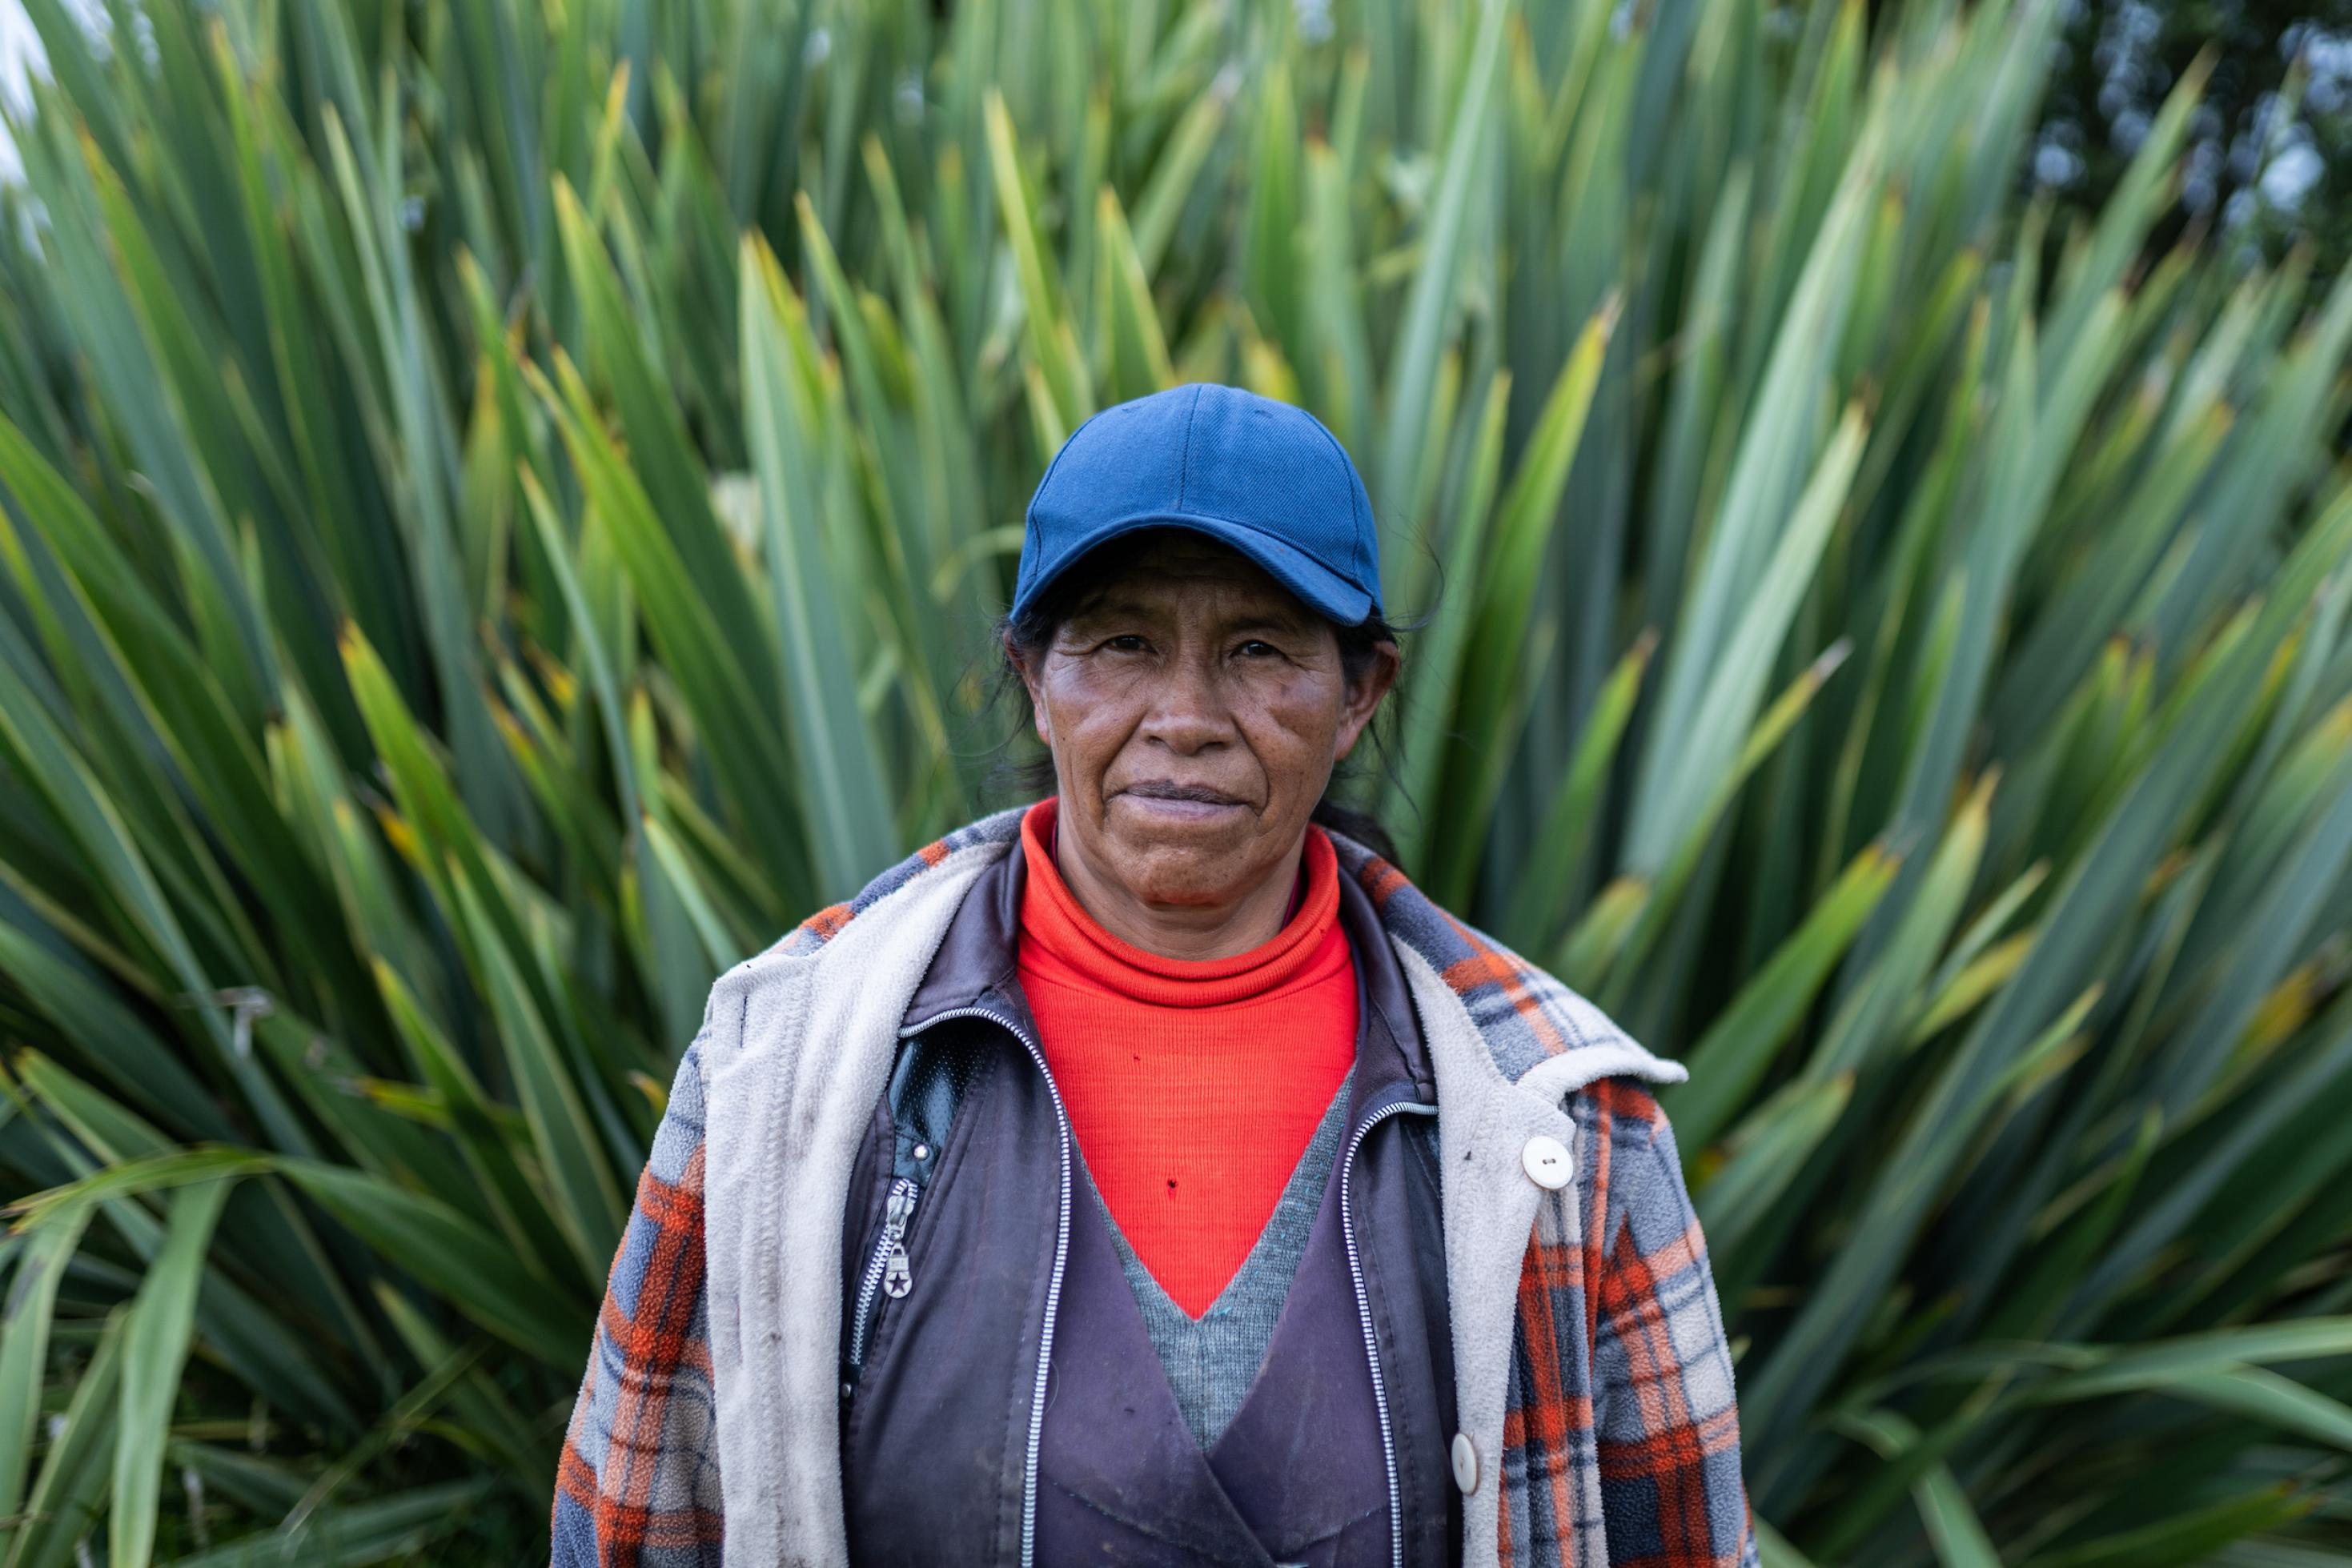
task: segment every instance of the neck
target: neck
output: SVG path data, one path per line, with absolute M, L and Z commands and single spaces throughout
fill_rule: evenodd
M 1195 961 L 1227 957 L 1249 951 L 1280 933 L 1294 906 L 1305 838 L 1304 831 L 1270 874 L 1230 897 L 1212 903 L 1163 904 L 1142 899 L 1113 879 L 1097 873 L 1076 846 L 1076 836 L 1055 832 L 1051 837 L 1055 867 L 1079 906 L 1110 935 L 1129 945 L 1163 957 Z

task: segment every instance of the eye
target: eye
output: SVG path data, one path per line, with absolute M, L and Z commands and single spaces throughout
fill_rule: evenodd
M 1139 634 L 1130 633 L 1121 633 L 1107 638 L 1102 645 L 1108 650 L 1118 652 L 1140 652 L 1148 645 Z
M 1261 658 L 1279 655 L 1280 651 L 1268 643 L 1254 639 L 1246 641 L 1239 646 L 1236 652 L 1243 656 L 1252 658 Z

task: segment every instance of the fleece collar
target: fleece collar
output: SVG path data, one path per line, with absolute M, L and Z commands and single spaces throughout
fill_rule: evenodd
M 1396 952 L 1413 957 L 1468 1016 L 1497 1075 L 1556 1105 L 1561 1097 L 1603 1076 L 1623 1072 L 1659 1083 L 1681 1082 L 1686 1071 L 1643 1048 L 1589 1000 L 1486 935 L 1442 909 L 1395 867 L 1359 841 L 1332 831 L 1341 874 L 1366 896 Z M 873 878 L 854 898 L 819 912 L 770 948 L 772 955 L 813 956 L 866 909 L 926 878 L 952 858 L 964 866 L 1010 854 L 1015 863 L 1024 805 L 992 813 L 955 831 Z M 992 883 L 989 921 L 958 936 L 970 938 L 973 949 L 953 963 L 933 966 L 940 988 L 927 982 L 910 1000 L 909 1022 L 940 996 L 966 987 L 977 966 L 996 981 L 1012 965 L 1009 933 L 1017 929 L 1020 881 L 1018 870 Z

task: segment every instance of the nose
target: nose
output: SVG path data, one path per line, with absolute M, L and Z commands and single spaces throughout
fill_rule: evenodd
M 1140 737 L 1180 757 L 1192 757 L 1231 742 L 1236 730 L 1218 677 L 1213 655 L 1189 649 L 1162 667 L 1139 727 Z

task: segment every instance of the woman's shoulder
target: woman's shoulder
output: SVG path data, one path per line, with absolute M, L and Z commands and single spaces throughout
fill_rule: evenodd
M 709 986 L 689 1057 L 705 1085 L 749 1058 L 791 1057 L 797 1051 L 811 1008 L 831 1009 L 835 1024 L 844 1007 L 866 1015 L 887 1001 L 874 979 L 919 966 L 974 877 L 1018 839 L 1018 809 L 985 816 L 934 841 L 876 875 L 850 897 L 818 910 L 761 949 L 719 971 Z
M 954 863 L 994 859 L 1018 842 L 1021 818 L 1027 806 L 1016 806 L 982 816 L 948 832 L 877 874 L 849 898 L 820 909 L 777 939 L 761 956 L 805 956 L 822 949 L 852 924 L 897 895 L 936 880 L 936 873 Z
M 1360 842 L 1333 832 L 1342 874 L 1352 878 L 1368 894 L 1393 946 L 1414 960 L 1408 969 L 1425 969 L 1422 993 L 1460 1009 L 1504 1078 L 1561 1100 L 1606 1080 L 1622 1080 L 1624 1087 L 1612 1092 L 1630 1109 L 1638 1096 L 1655 1113 L 1655 1103 L 1640 1085 L 1678 1082 L 1687 1076 L 1681 1065 L 1653 1054 L 1591 999 L 1553 973 L 1435 902 L 1402 872 Z

